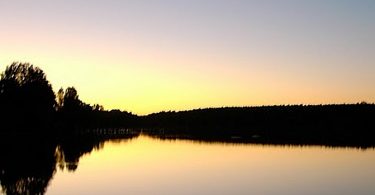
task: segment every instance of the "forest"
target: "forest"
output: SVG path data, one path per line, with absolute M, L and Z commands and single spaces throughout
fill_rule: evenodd
M 87 132 L 91 129 L 108 128 L 120 128 L 138 130 L 153 136 L 157 136 L 161 138 L 184 138 L 210 140 L 217 140 L 248 141 L 260 143 L 320 144 L 337 145 L 375 145 L 375 119 L 375 104 L 363 102 L 352 104 L 311 105 L 278 105 L 272 106 L 238 107 L 206 108 L 187 111 L 165 111 L 144 116 L 139 116 L 126 111 L 114 110 L 106 110 L 99 104 L 90 105 L 80 100 L 77 90 L 73 87 L 61 88 L 55 93 L 43 70 L 28 63 L 13 62 L 2 72 L 0 82 L 0 121 L 2 125 L 0 134 L 40 134 L 46 136 L 63 136 L 76 133 Z
M 54 92 L 44 72 L 39 68 L 27 63 L 14 62 L 1 73 L 0 84 L 0 151 L 2 155 L 0 162 L 0 181 L 4 194 L 44 194 L 51 180 L 58 169 L 65 170 L 72 172 L 76 170 L 82 156 L 96 149 L 100 149 L 106 141 L 127 140 L 136 138 L 142 134 L 163 140 L 186 139 L 201 142 L 218 142 L 231 144 L 300 145 L 317 145 L 327 147 L 353 147 L 365 149 L 375 147 L 375 104 L 363 102 L 352 104 L 313 105 L 282 105 L 268 106 L 208 108 L 185 111 L 164 111 L 143 116 L 139 116 L 126 111 L 114 110 L 106 110 L 99 104 L 90 105 L 81 100 L 76 89 L 71 87 Z

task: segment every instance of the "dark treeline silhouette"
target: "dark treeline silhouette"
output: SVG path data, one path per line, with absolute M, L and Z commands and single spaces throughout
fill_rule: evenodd
M 55 94 L 43 71 L 39 68 L 27 63 L 15 63 L 9 65 L 1 75 L 0 82 L 0 111 L 1 133 L 44 133 L 42 134 L 70 133 L 78 129 L 98 127 L 131 127 L 134 123 L 136 116 L 128 112 L 122 112 L 118 110 L 105 111 L 101 105 L 89 105 L 80 100 L 77 91 L 74 87 L 69 87 L 65 90 L 61 89 Z M 50 129 L 56 129 L 52 133 Z
M 77 90 L 73 87 L 68 87 L 65 91 L 61 88 L 57 94 L 57 102 L 55 119 L 55 123 L 58 128 L 64 127 L 62 129 L 80 130 L 84 128 L 94 128 L 101 127 L 105 128 L 122 127 L 133 127 L 135 123 L 137 116 L 125 111 L 116 110 L 112 110 L 108 111 L 104 110 L 103 106 L 96 104 L 92 106 L 81 101 L 79 98 Z
M 230 138 L 245 140 L 256 143 L 314 144 L 335 145 L 351 145 L 364 147 L 369 146 L 375 146 L 375 104 L 361 103 L 357 104 L 325 105 L 298 105 L 276 106 L 246 107 L 211 108 L 177 112 L 162 112 L 142 117 L 142 123 L 147 130 L 149 134 L 164 135 L 171 137 L 178 136 L 185 136 L 198 139 L 205 139 L 209 138 L 223 140 Z
M 187 135 L 191 137 L 220 139 L 239 138 L 253 142 L 269 143 L 276 142 L 280 143 L 284 142 L 299 144 L 361 145 L 374 145 L 375 141 L 374 121 L 375 111 L 375 104 L 362 103 L 354 104 L 328 105 L 297 105 L 275 106 L 245 107 L 212 108 L 175 112 L 164 112 L 156 113 L 145 116 L 138 116 L 125 111 L 115 110 L 108 111 L 98 104 L 90 105 L 80 100 L 77 90 L 73 87 L 58 90 L 55 94 L 43 71 L 27 63 L 13 63 L 1 74 L 0 85 L 0 116 L 1 128 L 0 133 L 30 133 L 35 134 L 40 133 L 57 135 L 61 137 L 75 133 L 82 133 L 82 130 L 102 128 L 124 128 L 141 129 L 145 133 L 152 135 L 183 137 Z
M 95 149 L 102 149 L 104 141 L 118 139 L 124 140 L 139 136 L 142 133 L 161 139 L 185 139 L 208 142 L 243 143 L 296 145 L 309 145 L 314 144 L 327 146 L 375 147 L 375 104 L 360 103 L 356 104 L 326 105 L 301 105 L 213 108 L 174 112 L 173 111 L 156 113 L 145 116 L 138 116 L 125 111 L 115 110 L 106 110 L 98 104 L 90 105 L 80 100 L 77 90 L 73 87 L 62 89 L 55 93 L 42 70 L 27 63 L 13 63 L 5 69 L 0 78 L 0 182 L 3 194 L 44 194 L 51 179 L 58 169 L 73 171 L 77 169 L 81 157 Z
M 43 71 L 39 68 L 27 63 L 13 63 L 1 74 L 0 83 L 0 180 L 2 193 L 11 195 L 32 194 L 44 194 L 51 179 L 58 169 L 70 171 L 76 171 L 79 161 L 83 154 L 89 153 L 93 150 L 102 148 L 105 141 L 116 138 L 124 140 L 138 136 L 138 132 L 122 131 L 122 135 L 99 135 L 87 130 L 91 128 L 106 127 L 130 127 L 136 116 L 130 113 L 116 110 L 106 111 L 99 105 L 89 105 L 80 100 L 77 91 L 74 87 L 69 87 L 65 90 L 61 89 L 55 94 Z

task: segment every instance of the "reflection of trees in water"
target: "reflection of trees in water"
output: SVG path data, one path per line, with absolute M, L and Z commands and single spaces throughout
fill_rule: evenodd
M 60 89 L 55 96 L 50 83 L 43 71 L 39 68 L 27 63 L 13 63 L 0 74 L 0 133 L 8 133 L 12 134 L 23 133 L 34 134 L 34 137 L 6 137 L 0 135 L 0 180 L 3 191 L 7 194 L 44 194 L 50 180 L 56 171 L 56 166 L 63 170 L 73 171 L 77 169 L 80 157 L 96 149 L 102 148 L 104 141 L 115 138 L 125 139 L 138 136 L 130 132 L 99 129 L 90 136 L 71 136 L 75 133 L 82 133 L 81 128 L 137 127 L 142 128 L 144 133 L 163 139 L 186 139 L 209 142 L 277 144 L 318 145 L 335 146 L 374 147 L 375 137 L 373 117 L 375 113 L 375 104 L 354 104 L 303 106 L 304 105 L 219 108 L 198 109 L 189 111 L 173 112 L 162 112 L 143 116 L 139 116 L 120 110 L 105 111 L 101 105 L 90 105 L 81 101 L 75 88 Z M 46 138 L 35 137 L 42 134 L 51 136 Z
M 49 141 L 38 139 L 16 138 L 12 139 L 7 139 L 1 140 L 1 144 L 0 151 L 2 156 L 0 160 L 0 180 L 3 192 L 6 194 L 44 194 L 48 185 L 50 180 L 56 171 L 56 165 L 55 152 L 56 144 Z
M 0 139 L 0 151 L 1 155 L 0 162 L 0 181 L 3 193 L 8 195 L 29 194 L 44 194 L 52 178 L 57 171 L 57 167 L 62 170 L 75 171 L 78 166 L 79 160 L 83 155 L 91 153 L 94 150 L 98 150 L 103 148 L 104 142 L 109 140 L 109 138 L 103 138 L 92 136 L 77 136 L 66 138 L 62 138 L 58 140 L 50 137 L 46 138 L 21 136 L 2 136 Z M 130 135 L 127 137 L 121 137 L 124 139 L 135 137 L 139 135 Z
M 74 171 L 77 169 L 80 157 L 81 157 L 85 154 L 87 154 L 91 153 L 94 149 L 98 150 L 103 148 L 105 140 L 97 139 L 96 139 L 92 137 L 85 137 L 80 139 L 74 138 L 76 139 L 67 138 L 69 139 L 64 139 L 58 146 L 56 150 L 57 163 L 58 163 L 60 169 L 64 170 L 65 168 L 69 171 Z

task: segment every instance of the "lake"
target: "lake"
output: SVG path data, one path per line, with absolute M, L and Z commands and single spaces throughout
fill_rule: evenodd
M 158 195 L 179 194 L 183 195 L 200 194 L 204 195 L 213 194 L 254 194 L 265 195 L 296 194 L 362 195 L 375 195 L 375 150 L 371 148 L 363 149 L 347 147 L 302 146 L 284 145 L 268 145 L 222 142 L 209 142 L 178 139 L 161 139 L 141 134 L 130 138 L 107 140 L 103 142 L 96 142 L 89 147 L 79 142 L 81 149 L 76 144 L 57 146 L 64 147 L 65 155 L 54 155 L 59 160 L 51 160 L 45 157 L 53 149 L 46 151 L 40 148 L 22 147 L 28 160 L 14 166 L 14 159 L 19 156 L 9 156 L 11 163 L 2 163 L 1 183 L 3 187 L 3 193 L 43 193 L 50 195 L 77 194 L 121 194 L 144 195 L 149 194 Z M 26 153 L 34 153 L 33 156 L 40 156 L 36 159 L 30 159 Z

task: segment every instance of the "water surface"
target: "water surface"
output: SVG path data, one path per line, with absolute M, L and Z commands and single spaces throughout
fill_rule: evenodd
M 90 152 L 83 153 L 73 170 L 65 169 L 57 169 L 46 190 L 46 194 L 52 195 L 57 194 L 121 194 L 144 195 L 149 194 L 158 195 L 179 194 L 184 195 L 199 194 L 203 195 L 214 194 L 257 194 L 262 195 L 299 194 L 360 195 L 375 195 L 375 150 L 339 147 L 305 146 L 285 146 L 223 143 L 219 142 L 200 142 L 185 140 L 163 140 L 142 135 L 133 139 L 107 141 L 99 147 Z

